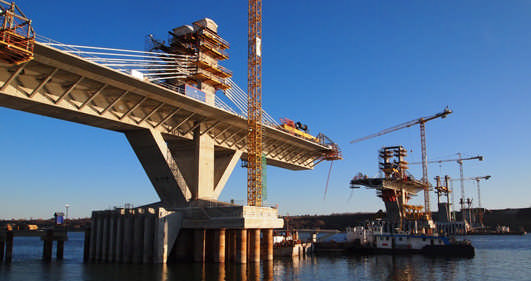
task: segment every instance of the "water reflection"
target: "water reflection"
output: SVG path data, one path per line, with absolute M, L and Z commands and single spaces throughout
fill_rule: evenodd
M 191 280 L 320 280 L 469 280 L 529 280 L 529 272 L 526 268 L 531 268 L 531 235 L 520 237 L 473 237 L 477 246 L 476 257 L 472 259 L 452 258 L 429 258 L 419 255 L 401 255 L 343 256 L 338 253 L 291 259 L 283 258 L 268 262 L 263 261 L 259 264 L 249 264 L 243 265 L 230 263 L 222 264 L 207 263 L 203 264 L 193 263 L 158 265 L 108 264 L 82 264 L 83 235 L 76 238 L 75 232 L 65 246 L 65 260 L 61 262 L 41 263 L 42 243 L 39 239 L 22 237 L 15 244 L 13 261 L 11 265 L 0 264 L 0 280 L 46 281 L 51 280 L 94 280 L 135 281 L 154 280 L 158 281 Z

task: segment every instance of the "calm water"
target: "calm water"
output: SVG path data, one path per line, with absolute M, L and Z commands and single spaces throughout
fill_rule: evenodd
M 473 236 L 469 237 L 476 249 L 476 257 L 472 259 L 427 258 L 422 256 L 395 256 L 383 255 L 363 257 L 333 256 L 313 256 L 304 258 L 275 260 L 271 263 L 251 264 L 244 266 L 229 264 L 225 265 L 209 264 L 146 265 L 82 264 L 83 233 L 71 233 L 65 247 L 65 259 L 61 262 L 53 261 L 47 264 L 40 261 L 42 250 L 41 240 L 34 237 L 16 237 L 12 265 L 0 264 L 0 280 L 42 281 L 47 280 L 63 280 L 67 281 L 82 280 L 122 280 L 126 281 L 145 280 L 260 280 L 465 280 L 531 280 L 531 235 L 523 236 Z

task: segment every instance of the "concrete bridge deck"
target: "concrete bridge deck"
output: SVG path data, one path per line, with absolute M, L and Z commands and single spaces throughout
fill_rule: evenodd
M 149 129 L 161 132 L 165 139 L 193 140 L 193 131 L 201 124 L 206 128 L 200 133 L 210 135 L 215 141 L 216 150 L 246 149 L 247 120 L 243 117 L 153 83 L 140 80 L 131 76 L 41 43 L 35 43 L 35 59 L 27 64 L 16 66 L 5 64 L 0 65 L 0 106 L 121 132 L 142 129 Z M 324 145 L 295 136 L 276 128 L 264 125 L 264 151 L 269 165 L 295 170 L 311 169 L 324 152 L 331 149 Z M 242 159 L 247 158 L 244 151 Z
M 0 63 L 0 106 L 125 133 L 163 203 L 168 208 L 182 207 L 195 200 L 217 200 L 239 159 L 246 159 L 247 120 L 241 116 L 218 107 L 213 102 L 207 103 L 148 81 L 143 80 L 44 44 L 36 43 L 34 50 L 34 59 L 21 65 Z M 264 154 L 269 165 L 295 170 L 312 169 L 332 147 L 296 136 L 277 128 L 264 125 Z

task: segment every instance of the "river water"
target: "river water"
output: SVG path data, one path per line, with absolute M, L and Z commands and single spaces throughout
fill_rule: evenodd
M 44 263 L 40 260 L 42 252 L 42 242 L 36 237 L 16 237 L 14 243 L 13 260 L 10 265 L 0 264 L 0 280 L 34 281 L 61 280 L 67 281 L 84 280 L 98 281 L 103 280 L 121 281 L 152 280 L 160 281 L 181 280 L 301 280 L 472 280 L 531 280 L 531 235 L 521 236 L 473 236 L 467 237 L 476 248 L 476 255 L 473 259 L 459 258 L 430 258 L 419 255 L 403 255 L 399 256 L 385 255 L 363 256 L 320 255 L 291 259 L 285 258 L 259 264 L 238 265 L 229 263 L 224 265 L 212 264 L 133 265 L 115 264 L 82 264 L 83 233 L 69 233 L 69 239 L 65 244 L 65 259 L 59 262 L 54 260 L 50 263 Z

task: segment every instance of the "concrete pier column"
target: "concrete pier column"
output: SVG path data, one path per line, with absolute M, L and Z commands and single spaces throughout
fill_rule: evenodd
M 93 261 L 95 260 L 96 252 L 96 244 L 97 236 L 96 238 L 97 232 L 97 222 L 95 212 L 93 212 L 91 218 L 90 235 L 88 259 L 88 261 Z
M 5 248 L 5 241 L 1 239 L 5 238 L 4 237 L 0 237 L 0 262 L 2 262 L 4 258 Z M 0 233 L 1 236 L 3 234 L 1 233 Z
M 144 221 L 145 223 L 144 209 L 138 207 L 134 216 L 134 222 L 133 253 L 133 258 L 132 263 L 142 263 L 143 258 L 144 242 Z
M 107 249 L 107 253 L 105 261 L 108 262 L 113 262 L 114 260 L 115 254 L 116 232 L 117 213 L 118 212 L 114 211 L 109 215 L 109 241 Z
M 152 263 L 154 258 L 154 252 L 153 254 L 155 236 L 154 237 L 155 231 L 155 221 L 157 218 L 154 213 L 155 213 L 154 209 L 148 208 L 146 211 L 144 225 L 144 233 L 143 254 L 143 258 L 142 263 Z
M 230 231 L 230 241 L 229 256 L 230 260 L 235 262 L 236 261 L 237 245 L 237 230 L 233 229 L 231 230 Z
M 6 232 L 5 253 L 5 262 L 7 263 L 11 263 L 12 258 L 13 246 L 13 239 L 14 235 L 12 231 L 8 231 Z
M 126 263 L 131 263 L 133 250 L 134 244 L 133 246 L 134 230 L 133 232 L 134 227 L 133 220 L 134 210 L 128 209 L 127 209 L 125 214 L 124 221 L 124 227 L 123 254 L 123 262 Z
M 123 250 L 124 228 L 124 211 L 126 210 L 121 209 L 117 215 L 116 220 L 116 230 L 115 241 L 114 256 L 113 260 L 119 263 L 123 262 Z
M 106 262 L 107 260 L 109 244 L 110 234 L 109 229 L 110 219 L 110 215 L 106 210 L 102 217 L 103 225 L 102 245 L 101 252 L 101 256 L 99 260 L 103 262 Z
M 236 230 L 237 238 L 237 245 L 236 258 L 236 262 L 242 264 L 247 263 L 247 229 Z
M 94 261 L 101 261 L 102 255 L 102 248 L 103 242 L 102 242 L 104 238 L 103 235 L 103 217 L 101 213 L 102 212 L 97 212 L 95 217 L 96 221 L 96 238 L 95 257 Z
M 193 261 L 196 262 L 203 262 L 205 261 L 206 243 L 206 230 L 204 229 L 196 229 L 192 232 L 194 233 L 194 238 Z
M 83 258 L 83 262 L 85 263 L 89 262 L 90 258 L 90 244 L 91 232 L 91 228 L 89 228 L 85 230 L 84 241 L 84 247 Z
M 41 238 L 43 242 L 43 253 L 42 257 L 43 261 L 51 261 L 52 256 L 53 238 L 53 230 L 49 229 L 48 229 L 43 237 Z
M 216 229 L 218 230 L 214 230 L 214 234 L 213 253 L 213 261 L 219 263 L 224 263 L 225 261 L 225 252 L 226 244 L 225 246 L 226 236 L 226 230 L 224 229 Z
M 268 261 L 273 260 L 273 242 L 274 244 L 273 237 L 273 230 L 271 229 L 263 229 L 262 232 L 264 241 L 263 245 L 262 258 L 263 260 Z
M 57 240 L 57 244 L 56 259 L 59 260 L 63 260 L 64 250 L 64 240 Z
M 249 254 L 249 262 L 258 263 L 260 262 L 260 248 L 261 250 L 260 243 L 260 229 L 252 229 L 248 231 L 249 233 Z

